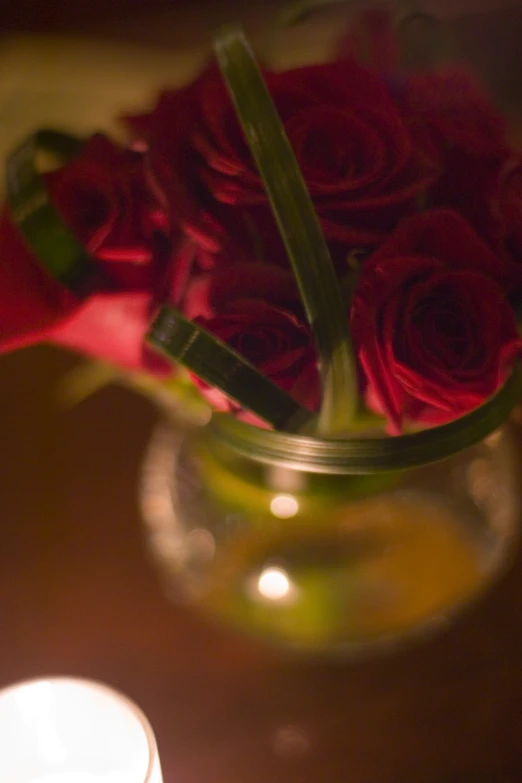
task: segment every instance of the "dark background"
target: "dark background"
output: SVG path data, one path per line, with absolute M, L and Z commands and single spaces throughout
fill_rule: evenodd
M 213 29 L 219 24 L 239 16 L 253 33 L 265 24 L 273 10 L 284 5 L 284 0 L 173 0 L 10 0 L 3 0 L 0 6 L 0 32 L 45 30 L 60 33 L 82 33 L 105 37 L 150 43 L 164 47 L 195 45 L 209 39 Z M 429 11 L 445 20 L 456 39 L 459 50 L 489 84 L 497 95 L 505 96 L 506 103 L 516 103 L 522 65 L 522 0 L 419 0 L 418 7 Z M 358 0 L 347 0 L 347 8 L 352 4 Z

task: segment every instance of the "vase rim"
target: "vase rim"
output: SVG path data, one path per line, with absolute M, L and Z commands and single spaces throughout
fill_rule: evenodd
M 214 440 L 239 455 L 261 463 L 309 472 L 340 474 L 374 474 L 406 469 L 439 461 L 476 444 L 492 433 L 504 423 L 522 394 L 522 368 L 518 364 L 498 391 L 482 405 L 463 416 L 446 424 L 409 434 L 372 438 L 325 438 L 264 429 L 243 422 L 227 414 L 215 413 L 207 427 Z

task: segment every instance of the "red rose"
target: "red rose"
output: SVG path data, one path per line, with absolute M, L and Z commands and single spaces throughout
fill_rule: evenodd
M 129 149 L 123 150 L 98 133 L 88 141 L 78 156 L 61 169 L 46 176 L 51 198 L 66 222 L 89 253 L 97 259 L 106 276 L 119 288 L 139 290 L 157 285 L 157 271 L 154 267 L 157 235 L 168 231 L 165 211 L 161 206 L 148 176 L 143 154 Z
M 251 262 L 231 267 L 219 264 L 210 272 L 197 276 L 191 280 L 181 306 L 186 315 L 202 325 L 248 360 L 265 375 L 296 398 L 301 404 L 314 409 L 319 401 L 319 379 L 310 329 L 303 318 L 295 283 L 290 272 L 277 267 Z M 213 406 L 221 410 L 231 411 L 238 409 L 224 394 L 195 379 Z
M 492 106 L 471 76 L 463 70 L 448 69 L 430 73 L 416 74 L 408 77 L 400 87 L 400 98 L 403 110 L 417 144 L 440 170 L 440 176 L 429 190 L 426 198 L 427 206 L 451 208 L 460 212 L 479 234 L 499 252 L 502 245 L 502 226 L 496 208 L 499 180 L 506 161 L 513 155 L 507 143 L 507 125 L 497 110 Z
M 442 69 L 435 72 L 410 75 L 406 80 L 402 88 L 403 100 L 410 113 L 410 120 L 415 122 L 417 129 L 430 136 L 435 148 L 440 150 L 444 146 L 456 146 L 474 155 L 492 158 L 502 158 L 508 150 L 506 141 L 507 127 L 506 123 L 499 113 L 495 110 L 471 75 L 461 69 Z
M 265 301 L 293 312 L 302 321 L 302 308 L 296 283 L 292 273 L 288 270 L 273 266 L 255 262 L 229 265 L 220 262 L 215 269 L 203 273 L 192 275 L 182 298 L 180 306 L 186 316 L 191 319 L 202 318 L 208 320 L 220 315 L 228 310 L 233 303 L 244 300 L 248 302 L 255 300 Z
M 404 221 L 390 238 L 365 262 L 351 312 L 351 325 L 354 342 L 368 383 L 367 403 L 387 416 L 394 431 L 400 431 L 403 418 L 438 424 L 456 418 L 480 404 L 497 389 L 522 344 L 517 334 L 514 316 L 499 285 L 498 262 L 492 252 L 474 233 L 461 217 L 449 211 L 434 210 Z
M 392 229 L 399 218 L 412 211 L 417 193 L 433 180 L 434 171 L 419 161 L 410 136 L 384 80 L 349 59 L 333 64 L 320 65 L 264 75 L 295 152 L 327 238 L 335 253 L 339 248 L 344 256 L 352 246 L 376 244 Z M 148 140 L 153 168 L 165 189 L 174 216 L 207 254 L 222 251 L 239 258 L 281 262 L 285 257 L 265 191 L 245 141 L 221 75 L 210 67 L 192 84 L 180 90 L 163 92 L 152 114 L 129 119 L 131 126 Z
M 502 221 L 504 238 L 515 262 L 522 263 L 522 160 L 516 158 L 507 165 L 500 182 L 499 193 L 499 213 Z
M 143 155 L 118 148 L 100 134 L 90 139 L 76 158 L 62 168 L 46 176 L 50 196 L 68 226 L 97 262 L 92 294 L 83 302 L 51 277 L 29 251 L 19 231 L 11 222 L 8 209 L 4 213 L 0 230 L 0 239 L 3 263 L 0 278 L 3 302 L 0 312 L 0 350 L 5 351 L 20 345 L 50 340 L 122 366 L 136 369 L 144 365 L 153 370 L 165 370 L 165 363 L 143 349 L 143 337 L 151 319 L 152 311 L 166 284 L 165 217 L 148 183 Z

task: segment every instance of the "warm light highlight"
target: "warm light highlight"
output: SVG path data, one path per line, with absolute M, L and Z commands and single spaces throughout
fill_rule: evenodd
M 271 502 L 270 508 L 273 515 L 281 519 L 287 519 L 296 515 L 299 509 L 299 504 L 297 500 L 293 495 L 282 494 L 274 497 Z
M 260 575 L 258 581 L 258 590 L 261 595 L 268 600 L 277 601 L 288 597 L 291 591 L 292 587 L 290 580 L 286 572 L 279 568 L 271 567 L 265 569 Z

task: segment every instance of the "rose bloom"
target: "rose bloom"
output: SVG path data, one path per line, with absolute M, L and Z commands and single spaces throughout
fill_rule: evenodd
M 503 227 L 503 233 L 507 247 L 510 252 L 515 263 L 522 265 L 522 159 L 518 158 L 512 161 L 507 165 L 500 182 L 499 193 L 499 213 Z
M 456 209 L 500 255 L 513 249 L 511 240 L 515 239 L 515 252 L 520 258 L 520 246 L 513 228 L 513 213 L 517 208 L 518 175 L 506 177 L 506 171 L 512 175 L 519 163 L 508 141 L 508 127 L 506 121 L 494 106 L 472 74 L 462 67 L 433 67 L 403 74 L 394 21 L 389 8 L 366 10 L 358 15 L 355 25 L 351 22 L 339 43 L 338 56 L 355 55 L 360 61 L 363 57 L 372 68 L 387 76 L 401 111 L 420 154 L 425 156 L 440 173 L 423 196 L 423 207 L 443 207 Z
M 507 141 L 507 124 L 469 73 L 461 69 L 444 68 L 430 73 L 414 74 L 397 83 L 399 102 L 417 145 L 441 173 L 425 194 L 425 206 L 430 207 L 444 207 L 456 210 L 471 224 L 475 231 L 499 253 L 503 252 L 505 235 L 499 212 L 499 190 L 505 168 L 515 156 Z
M 365 261 L 351 311 L 351 329 L 359 360 L 367 380 L 366 399 L 370 407 L 389 418 L 391 432 L 400 432 L 404 419 L 433 424 L 444 423 L 468 412 L 494 393 L 505 378 L 511 363 L 521 351 L 522 342 L 517 333 L 515 319 L 501 285 L 503 278 L 500 261 L 458 214 L 447 210 L 433 210 L 405 220 L 371 257 Z
M 265 72 L 265 78 L 294 150 L 336 263 L 344 262 L 349 251 L 355 247 L 377 245 L 395 225 L 398 220 L 415 209 L 415 198 L 437 175 L 425 156 L 419 155 L 385 80 L 349 58 L 335 63 L 306 67 L 279 73 Z M 285 264 L 286 258 L 262 183 L 242 133 L 221 75 L 215 67 L 209 67 L 195 82 L 182 89 L 163 92 L 151 113 L 127 118 L 134 131 L 149 143 L 151 165 L 171 204 L 172 219 L 178 221 L 183 231 L 198 242 L 200 265 L 211 267 L 217 256 L 241 260 Z
M 166 362 L 144 349 L 143 339 L 158 301 L 163 296 L 169 259 L 166 238 L 168 227 L 165 214 L 147 180 L 143 155 L 119 148 L 102 135 L 95 135 L 86 144 L 78 155 L 61 169 L 45 175 L 50 197 L 66 224 L 95 260 L 94 279 L 87 281 L 88 295 L 82 299 L 69 291 L 43 268 L 28 247 L 6 208 L 1 218 L 0 235 L 2 307 L 0 311 L 0 350 L 4 351 L 47 340 L 114 363 L 125 368 L 167 372 Z
M 319 406 L 320 386 L 315 352 L 310 329 L 306 322 L 293 276 L 289 270 L 254 262 L 237 265 L 217 264 L 213 270 L 192 277 L 179 305 L 186 316 L 203 326 L 235 350 L 275 383 L 291 394 L 303 405 L 313 410 Z M 212 388 L 194 377 L 196 383 L 214 408 L 222 411 L 237 412 L 239 407 L 219 390 Z

